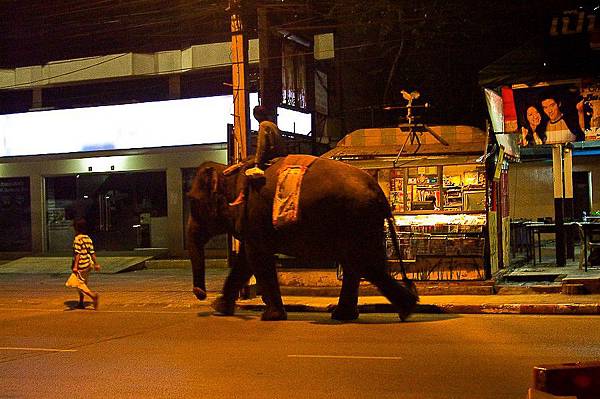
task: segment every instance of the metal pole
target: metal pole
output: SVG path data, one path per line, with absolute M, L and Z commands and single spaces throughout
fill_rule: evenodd
M 233 137 L 233 162 L 239 162 L 246 158 L 248 153 L 248 144 L 250 141 L 250 127 L 248 81 L 247 75 L 248 69 L 248 41 L 245 32 L 242 19 L 242 0 L 230 0 L 229 5 L 229 10 L 231 13 L 231 27 L 232 39 L 231 43 L 232 55 L 232 77 L 234 112 Z M 231 237 L 228 255 L 228 262 L 237 262 L 242 261 L 240 254 L 241 250 L 239 241 Z M 242 291 L 242 296 L 249 298 L 256 296 L 247 284 Z M 255 281 L 253 277 L 250 284 L 255 286 Z
M 249 96 L 247 88 L 248 44 L 247 38 L 244 29 L 241 14 L 242 5 L 240 0 L 230 0 L 229 9 L 231 13 L 232 51 L 232 77 L 234 108 L 234 150 L 233 154 L 235 162 L 239 162 L 247 156 L 247 147 L 249 131 Z
M 231 46 L 232 76 L 232 80 L 234 111 L 234 118 L 231 150 L 231 163 L 237 163 L 244 159 L 247 155 L 247 133 L 249 125 L 248 98 L 248 94 L 246 88 L 246 68 L 247 50 L 245 36 L 241 16 L 241 0 L 230 0 L 228 9 L 231 13 L 231 31 L 232 35 Z M 238 240 L 232 239 L 230 248 L 233 254 L 229 254 L 235 256 L 239 253 L 240 245 Z
M 563 153 L 561 143 L 553 146 L 552 150 L 553 162 L 553 174 L 554 196 L 555 218 L 555 226 L 556 262 L 557 266 L 562 267 L 566 265 L 564 221 L 564 172 L 562 154 Z
M 564 179 L 564 213 L 565 221 L 569 223 L 565 230 L 566 232 L 566 256 L 569 258 L 574 259 L 574 230 L 572 225 L 574 212 L 573 185 L 572 149 L 568 146 L 564 146 L 563 151 Z

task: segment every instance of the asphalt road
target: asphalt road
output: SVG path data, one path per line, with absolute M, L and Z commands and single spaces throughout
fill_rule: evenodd
M 208 309 L 169 309 L 147 306 L 142 309 L 67 310 L 36 305 L 18 305 L 0 308 L 0 398 L 89 398 L 93 397 L 160 398 L 509 398 L 524 398 L 531 381 L 532 367 L 539 364 L 600 359 L 600 316 L 436 315 L 418 314 L 403 324 L 392 314 L 363 314 L 357 323 L 337 323 L 322 313 L 290 313 L 290 320 L 283 322 L 260 322 L 258 313 L 246 312 L 227 318 L 212 316 Z

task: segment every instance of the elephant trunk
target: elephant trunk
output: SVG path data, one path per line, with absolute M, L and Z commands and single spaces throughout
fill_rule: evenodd
M 204 300 L 207 296 L 206 292 L 205 277 L 205 255 L 203 247 L 196 247 L 194 244 L 190 250 L 190 256 L 192 265 L 193 283 L 193 292 L 196 297 L 200 300 Z

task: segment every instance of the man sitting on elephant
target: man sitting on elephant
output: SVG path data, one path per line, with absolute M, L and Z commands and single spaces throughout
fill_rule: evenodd
M 269 119 L 269 113 L 264 106 L 256 106 L 253 110 L 254 117 L 259 123 L 259 127 L 254 167 L 246 170 L 245 175 L 251 178 L 259 178 L 264 176 L 265 162 L 274 158 L 285 155 L 284 144 L 281 133 L 276 124 Z

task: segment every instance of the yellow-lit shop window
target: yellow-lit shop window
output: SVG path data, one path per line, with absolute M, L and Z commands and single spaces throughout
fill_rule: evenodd
M 479 164 L 465 164 L 467 165 L 422 166 L 414 167 L 396 168 L 389 170 L 389 184 L 385 187 L 394 213 L 412 213 L 423 211 L 430 213 L 435 213 L 473 211 L 485 211 L 485 168 Z

